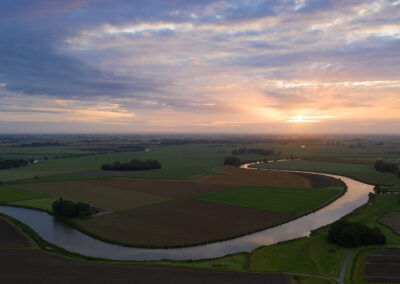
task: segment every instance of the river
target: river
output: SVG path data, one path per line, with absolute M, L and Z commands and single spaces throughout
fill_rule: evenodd
M 308 236 L 312 230 L 331 223 L 364 204 L 368 201 L 368 193 L 372 191 L 372 186 L 346 177 L 320 173 L 324 175 L 340 179 L 345 182 L 348 188 L 347 192 L 332 203 L 317 211 L 281 225 L 234 239 L 196 246 L 182 248 L 162 249 L 133 248 L 109 243 L 90 237 L 67 225 L 45 212 L 17 207 L 0 206 L 0 212 L 19 220 L 34 230 L 45 240 L 66 250 L 88 256 L 117 260 L 159 260 L 163 259 L 180 260 L 214 258 L 240 252 L 249 252 L 258 247 L 268 245 L 301 237 Z

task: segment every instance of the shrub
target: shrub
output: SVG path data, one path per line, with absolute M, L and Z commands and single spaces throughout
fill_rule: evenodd
M 224 165 L 230 165 L 235 166 L 237 167 L 241 165 L 241 162 L 239 158 L 232 156 L 227 156 L 229 157 L 225 157 L 224 161 Z
M 386 238 L 384 234 L 377 227 L 373 228 L 368 227 L 359 223 L 353 223 L 346 221 L 339 221 L 330 226 L 329 232 L 328 236 L 331 241 L 340 245 L 344 247 L 356 247 L 365 245 L 380 244 L 386 244 Z
M 59 199 L 54 202 L 53 202 L 52 206 L 53 212 L 56 216 L 66 218 L 73 218 L 82 215 L 83 211 L 79 205 L 73 202 L 68 200 L 64 200 L 60 197 Z
M 103 170 L 129 170 L 142 171 L 147 170 L 158 169 L 162 168 L 161 164 L 156 160 L 149 160 L 141 161 L 137 159 L 134 159 L 130 161 L 132 162 L 126 163 L 120 163 L 119 161 L 115 161 L 112 165 L 108 164 L 103 164 L 101 168 Z

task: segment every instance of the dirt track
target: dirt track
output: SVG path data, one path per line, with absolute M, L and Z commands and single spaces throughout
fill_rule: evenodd
M 7 249 L 5 250 L 0 250 L 0 265 L 1 269 L 0 278 L 0 283 L 28 283 L 32 284 L 41 283 L 94 283 L 98 284 L 107 283 L 138 283 L 142 284 L 151 283 L 189 283 L 193 284 L 216 283 L 222 284 L 249 283 L 259 283 L 290 284 L 289 277 L 282 275 L 252 274 L 246 273 L 224 272 L 150 266 L 139 265 L 107 264 L 80 262 L 42 253 L 38 251 L 26 250 L 15 250 Z

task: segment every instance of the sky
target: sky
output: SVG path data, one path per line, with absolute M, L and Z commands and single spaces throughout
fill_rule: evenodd
M 0 0 L 0 133 L 137 133 L 141 132 L 236 133 L 299 133 L 303 134 L 338 133 L 400 134 L 400 1 L 324 0 L 243 0 L 237 1 L 179 0 Z

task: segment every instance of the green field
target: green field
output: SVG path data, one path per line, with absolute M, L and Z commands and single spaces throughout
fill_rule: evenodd
M 35 176 L 42 177 L 53 175 L 61 175 L 89 171 L 99 170 L 104 163 L 113 163 L 114 161 L 127 162 L 135 158 L 140 160 L 155 159 L 159 161 L 162 165 L 162 169 L 137 174 L 135 177 L 158 178 L 178 178 L 189 179 L 198 177 L 209 174 L 218 173 L 218 169 L 223 166 L 223 161 L 225 156 L 230 155 L 233 147 L 208 147 L 208 145 L 183 145 L 165 147 L 157 146 L 151 147 L 149 152 L 115 152 L 79 157 L 52 159 L 27 166 L 19 168 L 3 170 L 0 171 L 0 180 L 7 181 L 29 179 L 33 179 Z M 254 155 L 243 155 L 241 159 L 257 159 L 264 158 L 264 156 Z M 71 175 L 67 175 L 65 179 L 71 179 Z
M 15 205 L 16 205 L 24 207 L 34 208 L 48 211 L 52 211 L 52 206 L 53 202 L 57 200 L 58 198 L 51 197 L 49 198 L 44 198 L 28 200 L 23 200 L 19 201 L 9 202 L 6 204 Z
M 273 187 L 240 186 L 234 188 L 206 194 L 196 197 L 196 199 L 206 201 L 226 204 L 259 209 L 294 215 L 302 214 L 332 200 L 341 193 L 341 189 L 337 188 L 295 188 Z
M 291 161 L 282 162 L 268 163 L 257 165 L 254 167 L 262 168 L 275 169 L 294 170 L 298 170 L 318 172 L 336 174 L 354 178 L 367 183 L 372 184 L 400 184 L 400 179 L 396 176 L 394 174 L 377 172 L 372 165 L 355 164 L 345 163 L 336 163 L 316 161 L 300 160 L 289 160 Z
M 250 255 L 250 264 L 249 269 L 254 271 L 275 272 L 292 272 L 324 275 L 335 277 L 339 276 L 341 268 L 348 250 L 330 242 L 327 238 L 327 233 L 320 233 L 318 235 L 289 242 L 256 249 Z
M 25 200 L 38 199 L 42 198 L 46 198 L 48 196 L 28 191 L 7 186 L 0 186 L 0 202 L 9 202 Z

